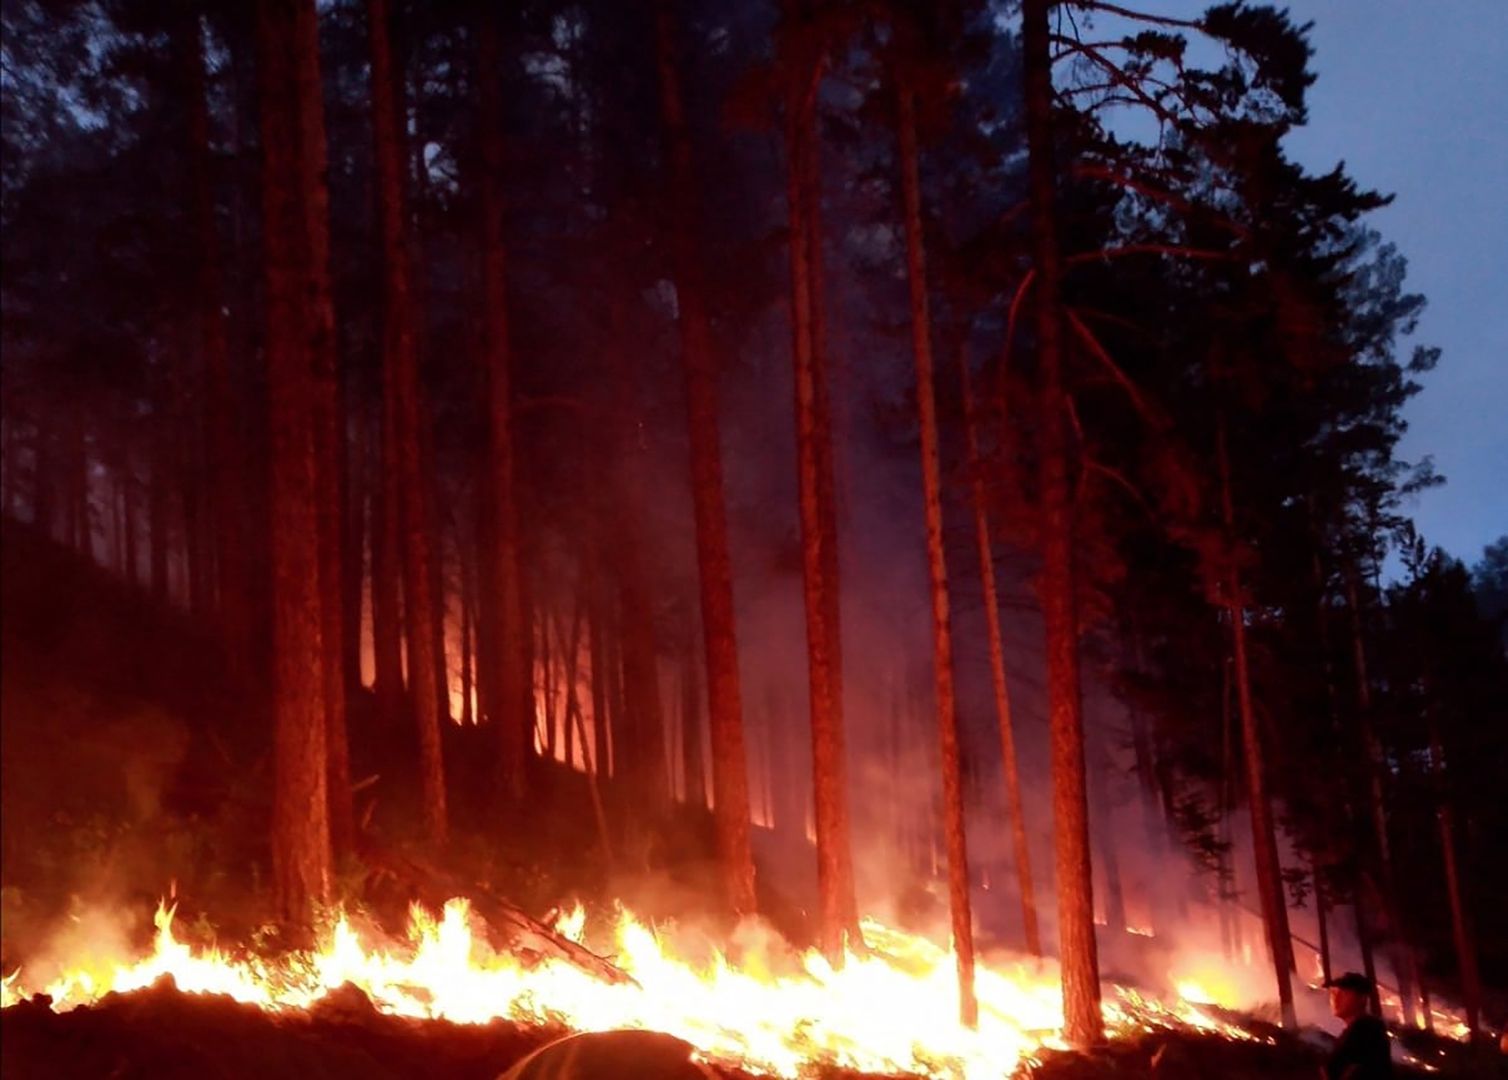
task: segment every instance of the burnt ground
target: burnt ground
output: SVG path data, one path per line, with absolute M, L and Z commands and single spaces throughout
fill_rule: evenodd
M 349 986 L 308 1011 L 273 1014 L 221 997 L 182 994 L 167 981 L 129 995 L 109 995 L 94 1006 L 58 1015 L 40 998 L 0 1012 L 0 1073 L 13 1080 L 90 1078 L 236 1080 L 275 1076 L 314 1080 L 490 1080 L 564 1031 L 496 1021 L 482 1026 L 411 1020 L 377 1013 L 362 993 Z M 1031 1075 L 1043 1080 L 1245 1080 L 1318 1077 L 1320 1058 L 1313 1046 L 1278 1033 L 1275 1044 L 1237 1043 L 1213 1036 L 1160 1033 L 1114 1044 L 1095 1055 L 1050 1054 Z M 1508 1076 L 1507 1060 L 1488 1050 L 1474 1060 L 1463 1047 L 1435 1073 L 1402 1072 L 1400 1076 L 1435 1076 L 1455 1080 Z M 859 1074 L 830 1068 L 814 1074 L 822 1080 L 860 1080 Z M 746 1072 L 720 1068 L 724 1080 L 750 1080 Z

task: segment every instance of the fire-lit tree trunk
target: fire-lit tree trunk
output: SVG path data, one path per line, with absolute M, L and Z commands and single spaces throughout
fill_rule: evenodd
M 1377 984 L 1372 930 L 1366 907 L 1367 884 L 1364 872 L 1354 889 L 1352 903 L 1359 951 L 1363 962 L 1363 971 L 1371 986 L 1369 995 L 1371 1007 L 1374 1013 L 1381 1014 L 1380 996 Z
M 308 255 L 308 273 L 306 299 L 313 392 L 321 611 L 321 648 L 319 663 L 323 674 L 331 841 L 335 855 L 348 853 L 355 843 L 347 732 L 343 637 L 342 496 L 339 483 L 345 443 L 330 264 L 329 211 L 326 142 L 316 9 L 312 4 L 299 7 L 294 44 L 299 100 L 298 124 L 300 180 L 305 192 L 302 207 Z
M 462 701 L 459 721 L 464 725 L 471 725 L 476 719 L 473 702 L 475 681 L 474 675 L 476 587 L 474 569 L 467 549 L 466 538 L 457 522 L 456 533 L 456 544 L 460 577 L 459 605 L 461 622 L 460 635 L 460 678 Z
M 443 657 L 436 655 L 430 549 L 429 478 L 425 475 L 421 428 L 424 422 L 414 315 L 410 290 L 411 261 L 403 196 L 404 151 L 396 98 L 399 82 L 393 67 L 386 0 L 368 0 L 367 10 L 371 60 L 371 99 L 384 275 L 383 300 L 384 393 L 390 397 L 398 468 L 383 475 L 387 497 L 395 502 L 400 513 L 404 606 L 411 707 L 418 727 L 419 763 L 426 837 L 433 846 L 444 845 L 449 831 L 441 740 L 440 693 Z
M 1472 927 L 1463 892 L 1457 858 L 1454 815 L 1448 788 L 1444 750 L 1438 724 L 1432 712 L 1427 711 L 1431 755 L 1431 769 L 1435 783 L 1436 813 L 1444 864 L 1463 1003 L 1467 1016 L 1467 1024 L 1473 1038 L 1479 1037 L 1482 988 Z
M 306 235 L 308 198 L 300 163 L 300 94 L 309 83 L 295 70 L 303 59 L 287 47 L 297 36 L 300 17 L 313 17 L 313 0 L 278 0 L 257 8 L 258 74 L 262 136 L 263 237 L 266 286 L 266 357 L 271 444 L 270 519 L 273 584 L 273 635 L 274 778 L 272 864 L 276 903 L 285 918 L 303 921 L 311 914 L 310 904 L 328 896 L 331 865 L 326 778 L 324 680 L 318 658 L 322 657 L 317 444 L 314 428 L 317 410 L 311 349 L 316 333 L 307 307 L 310 251 Z
M 1247 607 L 1238 569 L 1229 555 L 1223 600 L 1231 632 L 1236 694 L 1244 756 L 1247 800 L 1250 808 L 1256 874 L 1266 936 L 1277 982 L 1283 1026 L 1292 1029 L 1297 1025 L 1291 981 L 1293 954 L 1270 796 L 1267 784 L 1261 735 L 1252 698 L 1245 623 Z M 1222 520 L 1228 545 L 1234 543 L 1234 511 L 1224 418 L 1220 419 L 1217 431 L 1217 464 L 1219 472 Z
M 1042 956 L 1039 927 L 1019 773 L 1009 693 L 1004 662 L 1004 648 L 984 477 L 980 454 L 966 348 L 960 347 L 959 360 L 967 460 L 989 649 L 992 688 L 1002 749 L 1002 759 L 1018 886 L 1021 898 L 1024 937 L 1027 950 L 1034 956 Z
M 614 692 L 608 695 L 614 722 L 612 770 L 626 782 L 619 788 L 632 808 L 654 818 L 662 812 L 669 795 L 665 749 L 665 719 L 658 675 L 659 637 L 654 614 L 654 595 L 643 542 L 644 524 L 649 498 L 644 447 L 638 433 L 642 409 L 629 351 L 623 345 L 629 338 L 625 305 L 616 299 L 610 301 L 608 359 L 615 399 L 611 445 L 617 460 L 617 497 L 609 502 L 613 538 L 612 570 L 617 582 L 618 633 L 613 638 L 618 660 L 608 665 L 614 678 Z
M 821 241 L 815 219 L 820 196 L 815 108 L 823 61 L 810 54 L 795 64 L 786 99 L 787 184 L 798 480 L 807 640 L 821 946 L 831 962 L 842 964 L 845 942 L 862 945 L 854 888 L 847 796 L 840 640 L 831 420 L 825 388 L 826 374 L 818 345 L 815 279 L 821 275 Z
M 1061 307 L 1061 260 L 1056 228 L 1053 99 L 1049 25 L 1050 0 L 1023 0 L 1023 64 L 1036 296 L 1036 323 L 1039 364 L 1039 437 L 1042 562 L 1039 586 L 1046 636 L 1056 885 L 1066 1038 L 1081 1048 L 1103 1040 L 1092 879 L 1073 558 L 1073 522 L 1065 417 L 1063 319 Z
M 1106 925 L 1111 934 L 1123 934 L 1126 929 L 1126 910 L 1115 831 L 1113 827 L 1114 811 L 1109 801 L 1108 776 L 1110 765 L 1107 751 L 1102 742 L 1096 748 L 1090 771 L 1093 799 L 1099 810 L 1094 816 L 1097 821 L 1098 844 L 1103 864 L 1106 893 Z
M 701 734 L 701 690 L 694 632 L 688 629 L 683 664 L 682 725 L 682 760 L 687 803 L 699 807 L 706 807 L 706 789 L 703 764 L 703 752 Z
M 523 799 L 527 784 L 526 763 L 534 721 L 531 664 L 528 653 L 529 626 L 524 608 L 513 408 L 503 203 L 501 138 L 503 131 L 497 11 L 486 11 L 478 23 L 477 88 L 482 167 L 481 190 L 483 228 L 482 281 L 482 333 L 488 412 L 487 470 L 490 550 L 488 554 L 497 616 L 493 621 L 491 662 L 495 689 L 500 791 L 514 801 Z
M 716 369 L 698 242 L 700 198 L 680 85 L 673 0 L 656 0 L 657 59 L 662 116 L 669 158 L 672 255 L 678 304 L 681 351 L 686 381 L 693 499 L 701 589 L 702 622 L 705 644 L 712 754 L 715 828 L 728 905 L 739 915 L 756 911 L 755 873 L 750 839 L 749 796 L 732 584 L 725 506 Z
M 600 551 L 594 547 L 589 552 L 587 568 L 589 654 L 593 727 L 592 736 L 594 770 L 598 776 L 605 779 L 608 775 L 607 746 L 609 717 L 608 652 L 604 638 L 607 631 L 607 617 L 602 592 Z
M 379 713 L 386 722 L 394 722 L 402 712 L 404 681 L 401 581 L 401 527 L 396 486 L 389 478 L 396 474 L 398 452 L 394 400 L 383 388 L 378 405 L 376 468 L 370 469 L 372 506 L 371 544 L 372 548 L 371 588 L 374 659 L 374 687 Z
M 208 478 L 213 517 L 214 557 L 217 579 L 217 612 L 223 650 L 231 671 L 245 674 L 250 656 L 250 628 L 246 589 L 245 515 L 240 477 L 242 454 L 238 433 L 240 429 L 231 387 L 230 357 L 225 317 L 219 229 L 216 223 L 213 170 L 209 142 L 209 116 L 206 95 L 202 29 L 197 5 L 185 5 L 179 45 L 184 79 L 192 210 L 196 240 L 196 301 L 206 397 L 209 461 Z
M 1323 982 L 1328 983 L 1332 976 L 1331 953 L 1329 934 L 1329 912 L 1328 901 L 1320 871 L 1318 861 L 1314 859 L 1311 863 L 1311 879 L 1315 897 L 1320 961 Z
M 914 92 L 901 75 L 897 85 L 899 146 L 913 347 L 917 376 L 916 396 L 918 410 L 932 617 L 934 678 L 943 798 L 943 826 L 947 855 L 952 934 L 959 988 L 961 1022 L 969 1027 L 977 1026 L 978 1008 L 974 982 L 974 954 L 960 754 L 954 686 L 948 588 L 943 536 L 939 442 L 934 393 L 934 369 L 922 218 Z
M 1398 983 L 1404 1021 L 1408 1026 L 1417 1026 L 1415 987 L 1418 981 L 1410 942 L 1403 920 L 1392 857 L 1382 779 L 1381 748 L 1372 724 L 1370 684 L 1362 628 L 1356 573 L 1353 566 L 1346 577 L 1346 596 L 1349 615 L 1356 691 L 1357 722 L 1363 745 L 1368 817 L 1372 832 L 1383 902 L 1393 933 L 1391 953 L 1392 964 Z

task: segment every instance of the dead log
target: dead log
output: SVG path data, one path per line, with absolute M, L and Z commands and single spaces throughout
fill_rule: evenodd
M 496 894 L 483 883 L 467 881 L 456 875 L 386 848 L 364 835 L 358 845 L 358 855 L 374 875 L 391 877 L 409 890 L 411 896 L 437 909 L 451 898 L 466 897 L 474 912 L 506 939 L 509 946 L 529 950 L 539 955 L 563 960 L 604 981 L 614 984 L 638 984 L 632 976 L 606 959 L 565 937 Z

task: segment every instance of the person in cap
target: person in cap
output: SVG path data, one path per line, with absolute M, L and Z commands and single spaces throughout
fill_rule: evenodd
M 1393 1077 L 1390 1049 L 1390 1038 L 1382 1021 L 1367 1011 L 1373 982 L 1359 973 L 1349 972 L 1327 982 L 1333 1014 L 1344 1022 L 1346 1026 L 1323 1070 L 1325 1080 L 1382 1080 Z

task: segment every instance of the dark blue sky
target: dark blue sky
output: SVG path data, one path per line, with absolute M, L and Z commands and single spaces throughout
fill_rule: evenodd
M 1295 158 L 1317 172 L 1343 161 L 1360 184 L 1396 196 L 1392 205 L 1372 215 L 1371 223 L 1409 259 L 1408 289 L 1424 294 L 1430 302 L 1412 342 L 1441 346 L 1442 361 L 1404 412 L 1411 428 L 1399 451 L 1407 461 L 1431 455 L 1448 484 L 1422 494 L 1410 509 L 1425 540 L 1472 564 L 1489 542 L 1508 532 L 1508 0 L 1295 0 L 1287 6 L 1297 21 L 1311 21 L 1317 79 L 1309 94 L 1310 124 L 1290 135 L 1287 145 Z M 1194 18 L 1208 6 L 1207 0 L 1158 0 L 1129 7 Z
M 1393 204 L 1374 215 L 1374 223 L 1409 259 L 1409 285 L 1430 301 L 1415 340 L 1443 348 L 1442 361 L 1405 413 L 1411 427 L 1400 450 L 1406 459 L 1431 454 L 1449 483 L 1420 497 L 1412 512 L 1425 539 L 1472 563 L 1484 546 L 1508 530 L 1508 1 L 1459 0 L 1427 4 L 1414 0 L 1298 0 L 1291 9 L 1298 18 L 1313 20 L 1318 80 L 1311 92 L 1310 125 L 1289 138 L 1295 157 L 1319 169 L 1341 158 L 1364 184 L 1397 195 Z

